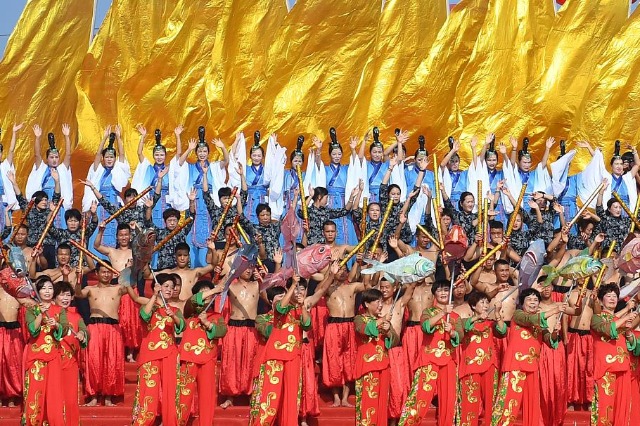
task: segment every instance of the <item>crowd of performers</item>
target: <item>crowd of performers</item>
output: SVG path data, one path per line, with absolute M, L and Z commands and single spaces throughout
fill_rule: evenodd
M 566 152 L 563 140 L 556 160 L 554 138 L 547 140 L 541 163 L 533 166 L 527 140 L 496 145 L 494 136 L 470 140 L 469 170 L 460 170 L 460 142 L 449 138 L 450 151 L 437 163 L 421 136 L 414 156 L 407 156 L 408 133 L 397 130 L 385 149 L 377 128 L 362 139 L 351 137 L 349 164 L 343 164 L 343 149 L 333 128 L 327 145 L 314 136 L 310 151 L 302 152 L 303 136 L 289 156 L 273 134 L 263 144 L 257 131 L 247 156 L 245 135 L 239 134 L 230 149 L 219 138 L 208 144 L 202 126 L 183 150 L 181 125 L 175 129 L 176 155 L 169 162 L 159 129 L 151 153 L 145 153 L 146 128 L 139 126 L 138 164 L 132 177 L 119 126 L 106 128 L 86 177 L 82 208 L 73 208 L 70 127 L 62 126 L 65 147 L 62 159 L 52 132 L 44 158 L 41 149 L 42 128 L 33 125 L 35 162 L 24 191 L 14 179 L 14 148 L 23 126 L 15 124 L 9 149 L 1 149 L 2 238 L 6 242 L 0 292 L 0 397 L 3 405 L 22 405 L 24 425 L 79 425 L 79 404 L 111 406 L 123 400 L 125 361 L 138 363 L 138 382 L 132 418 L 135 425 L 185 425 L 196 415 L 203 426 L 214 424 L 214 406 L 230 407 L 250 394 L 249 425 L 298 425 L 319 414 L 318 386 L 331 389 L 334 406 L 351 406 L 355 390 L 356 425 L 419 425 L 435 404 L 438 425 L 512 425 L 520 415 L 525 425 L 562 425 L 566 410 L 591 410 L 592 425 L 626 425 L 640 405 L 640 346 L 635 297 L 640 260 L 637 213 L 640 158 L 635 147 L 621 155 L 619 142 L 609 163 L 585 141 L 575 147 L 589 151 L 593 159 L 581 173 L 568 175 L 575 150 Z M 326 149 L 330 163 L 321 162 Z

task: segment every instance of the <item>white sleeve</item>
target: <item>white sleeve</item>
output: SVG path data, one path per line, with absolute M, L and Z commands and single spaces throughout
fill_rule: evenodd
M 167 197 L 167 201 L 175 210 L 184 211 L 189 207 L 189 200 L 187 196 L 187 190 L 189 183 L 189 163 L 185 161 L 181 167 L 177 156 L 170 161 L 169 182 L 169 189 Z
M 73 207 L 73 183 L 72 177 L 71 168 L 62 163 L 57 168 L 60 180 L 61 196 L 64 201 L 62 206 L 67 210 Z
M 561 195 L 566 186 L 569 168 L 571 162 L 576 154 L 576 150 L 571 150 L 571 151 L 550 164 L 551 174 L 551 184 L 553 193 L 556 198 Z
M 578 195 L 582 203 L 583 203 L 593 194 L 604 178 L 607 178 L 611 184 L 611 175 L 606 169 L 602 153 L 600 149 L 596 149 L 592 159 L 580 174 L 580 178 L 578 180 Z M 603 203 L 606 203 L 611 196 L 611 185 L 605 189 L 603 196 Z M 588 207 L 595 208 L 597 200 L 596 196 Z
M 407 185 L 404 173 L 404 161 L 402 161 L 396 165 L 391 172 L 390 181 L 391 184 L 395 184 L 400 187 L 401 193 L 400 201 L 403 202 L 407 199 Z M 350 194 L 345 194 L 346 198 Z
M 131 183 L 131 187 L 139 193 L 148 187 L 151 183 L 151 181 L 148 177 L 148 169 L 153 166 L 145 156 L 144 160 L 137 165 L 132 178 Z
M 42 179 L 46 170 L 48 166 L 42 161 L 39 168 L 34 164 L 30 173 L 28 177 L 26 186 L 25 191 L 25 199 L 30 200 L 35 192 L 42 189 Z
M 101 164 L 94 170 L 93 163 L 89 168 L 86 180 L 90 182 L 98 189 L 100 185 L 100 180 L 105 170 Z M 82 211 L 86 211 L 90 210 L 92 202 L 98 202 L 93 192 L 89 186 L 85 186 L 84 191 L 82 203 Z
M 111 180 L 113 186 L 117 192 L 123 191 L 121 190 L 128 185 L 131 174 L 131 170 L 130 166 L 128 162 L 125 157 L 125 161 L 116 161 L 113 170 Z
M 7 175 L 9 171 L 13 171 L 15 174 L 15 169 L 13 164 L 10 164 L 6 159 L 0 163 L 0 172 L 4 189 L 4 195 L 1 200 L 9 206 L 14 206 L 13 209 L 15 210 L 19 209 L 17 202 L 16 194 L 15 194 L 12 183 L 8 179 Z
M 545 193 L 552 193 L 552 185 L 551 178 L 548 171 L 547 167 L 540 162 L 535 169 L 536 177 L 534 188 L 529 188 L 529 190 L 537 191 L 541 191 Z

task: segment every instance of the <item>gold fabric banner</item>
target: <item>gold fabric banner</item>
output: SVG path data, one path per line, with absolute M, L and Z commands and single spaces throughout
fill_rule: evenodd
M 361 95 L 355 99 L 349 114 L 356 123 L 366 124 L 366 129 L 380 124 L 388 102 L 395 97 L 414 74 L 419 64 L 428 54 L 431 47 L 447 17 L 447 0 L 389 0 L 384 5 L 378 26 L 373 57 L 366 63 L 362 72 L 365 84 Z
M 139 134 L 134 126 L 139 123 L 146 127 L 148 133 L 146 155 L 152 159 L 151 148 L 155 143 L 153 136 L 154 129 L 159 128 L 163 133 L 163 139 L 168 155 L 172 156 L 175 150 L 176 142 L 173 130 L 179 124 L 184 124 L 183 150 L 187 149 L 188 138 L 196 136 L 198 126 L 206 123 L 208 118 L 208 107 L 205 95 L 205 71 L 210 62 L 216 33 L 216 26 L 223 12 L 224 0 L 179 0 L 171 15 L 167 18 L 166 26 L 160 37 L 154 42 L 148 62 L 121 85 L 118 94 L 118 122 L 122 125 L 125 138 L 130 143 L 126 144 L 127 158 L 133 168 L 138 162 L 136 151 Z M 208 134 L 206 138 L 211 139 L 212 134 Z
M 83 62 L 75 82 L 77 91 L 78 105 L 76 113 L 79 125 L 79 144 L 72 160 L 74 176 L 85 176 L 88 169 L 87 163 L 92 162 L 105 126 L 117 124 L 119 119 L 118 92 L 125 81 L 148 63 L 155 43 L 163 33 L 178 0 L 131 1 L 127 0 L 113 0 L 111 7 Z M 138 157 L 130 155 L 136 152 L 137 139 L 131 140 L 127 137 L 127 153 L 130 160 Z M 160 104 L 164 100 L 160 98 L 151 102 Z M 81 191 L 75 193 L 82 195 Z
M 46 133 L 52 132 L 56 135 L 57 145 L 64 152 L 64 141 L 61 130 L 62 123 L 69 123 L 72 128 L 72 142 L 77 132 L 75 117 L 76 99 L 73 81 L 89 45 L 93 12 L 93 2 L 85 0 L 70 0 L 63 2 L 56 0 L 29 0 L 8 42 L 3 60 L 0 64 L 0 125 L 3 129 L 2 141 L 7 151 L 14 122 L 25 124 L 19 134 L 14 159 L 19 185 L 24 185 L 33 165 L 33 124 L 40 124 L 43 130 L 42 146 L 43 152 L 47 147 Z
M 447 124 L 453 111 L 453 102 L 458 81 L 468 63 L 479 33 L 485 20 L 488 4 L 487 0 L 462 0 L 452 11 L 448 19 L 440 31 L 427 56 L 418 67 L 414 75 L 395 98 L 385 107 L 384 122 L 381 127 L 389 133 L 396 127 L 401 127 L 413 133 L 425 135 L 429 151 L 436 149 L 441 152 L 448 149 L 446 142 L 448 131 Z M 409 153 L 414 149 L 413 145 L 407 148 Z
M 244 130 L 246 135 L 252 134 L 255 126 L 246 124 L 240 118 L 249 116 L 263 96 L 263 91 L 266 84 L 265 73 L 269 49 L 287 13 L 285 1 L 261 0 L 226 1 L 220 22 L 218 23 L 215 43 L 205 77 L 206 100 L 209 108 L 209 121 L 206 128 L 213 134 L 221 136 L 229 144 L 237 131 Z
M 545 49 L 544 71 L 539 81 L 535 82 L 523 91 L 521 96 L 504 105 L 501 111 L 487 121 L 487 127 L 495 129 L 496 134 L 502 137 L 513 135 L 520 139 L 526 135 L 530 138 L 534 158 L 540 159 L 544 150 L 544 140 L 552 135 L 557 139 L 569 139 L 569 149 L 574 148 L 569 132 L 577 111 L 586 92 L 602 53 L 627 20 L 629 0 L 601 0 L 583 1 L 569 0 L 559 12 Z M 572 163 L 572 170 L 576 171 L 584 167 L 591 157 L 581 149 Z

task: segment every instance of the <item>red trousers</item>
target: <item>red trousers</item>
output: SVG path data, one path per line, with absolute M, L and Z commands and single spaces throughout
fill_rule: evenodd
M 66 422 L 67 425 L 80 425 L 79 400 L 79 367 L 77 359 L 73 358 L 70 360 L 63 360 L 61 366 L 62 376 L 64 379 L 64 387 L 63 385 L 62 390 L 64 401 L 64 410 Z
M 24 379 L 22 366 L 23 360 L 24 343 L 23 336 L 19 323 L 9 323 L 16 326 L 6 327 L 0 326 L 0 398 L 14 398 L 22 396 Z
M 315 372 L 314 351 L 314 345 L 311 341 L 310 343 L 303 343 L 301 350 L 302 374 L 302 391 L 300 409 L 300 416 L 313 416 L 315 417 L 320 415 L 318 396 L 318 383 Z
M 538 372 L 509 371 L 503 373 L 500 383 L 497 397 L 493 414 L 493 420 L 492 425 L 511 425 L 515 423 L 521 409 L 522 409 L 523 426 L 539 426 L 542 421 L 542 416 L 540 406 L 540 380 Z
M 565 350 L 564 343 L 560 342 L 556 350 L 546 345 L 542 345 L 540 356 L 541 410 L 542 408 L 543 422 L 545 426 L 563 426 L 564 420 L 567 409 L 567 382 Z
M 95 325 L 90 323 L 87 327 L 90 338 L 87 345 L 84 366 L 85 391 L 88 396 L 93 397 L 97 395 L 118 396 L 124 395 L 124 348 L 121 330 L 118 325 L 100 323 Z
M 65 423 L 64 412 L 64 403 L 63 396 L 61 392 L 62 385 L 61 366 L 61 359 L 57 357 L 48 362 L 36 360 L 29 362 L 25 365 L 26 370 L 25 374 L 23 411 L 22 424 L 30 426 L 42 426 L 45 420 L 48 421 L 49 426 L 63 426 L 70 423 Z
M 632 363 L 631 384 L 631 394 L 632 412 L 637 412 L 640 407 L 640 371 L 637 370 L 633 371 L 633 365 Z M 637 369 L 637 363 L 636 366 Z
M 141 364 L 138 370 L 138 384 L 133 409 L 133 426 L 149 426 L 154 425 L 157 414 L 161 414 L 163 426 L 177 426 L 176 400 L 177 396 L 178 359 L 177 355 L 171 356 Z M 215 405 L 215 401 L 210 402 Z
M 568 334 L 568 342 L 566 346 L 567 356 L 567 389 L 568 403 L 573 404 L 585 404 L 589 403 L 593 400 L 594 386 L 594 379 L 593 338 L 590 332 L 582 335 L 570 331 Z
M 237 326 L 232 326 L 233 320 L 230 320 L 227 333 L 222 340 L 221 361 L 221 372 L 219 381 L 220 393 L 227 396 L 232 396 L 251 393 L 255 360 L 258 349 L 258 335 L 255 327 Z
M 128 294 L 125 294 L 121 299 L 118 313 L 120 326 L 122 333 L 124 346 L 128 349 L 139 349 L 141 344 L 144 332 L 143 324 L 139 312 L 141 306 L 134 302 Z
M 595 380 L 595 389 L 591 415 L 593 426 L 625 426 L 630 424 L 632 399 L 631 396 L 631 374 L 629 370 L 625 372 L 606 372 L 603 377 Z
M 391 348 L 388 352 L 390 364 L 389 368 L 390 376 L 390 386 L 389 393 L 388 414 L 390 418 L 398 419 L 401 415 L 404 403 L 408 395 L 410 386 L 409 379 L 410 375 L 403 348 L 399 346 Z
M 204 364 L 197 364 L 184 361 L 180 362 L 180 367 L 178 389 L 178 395 L 179 399 L 177 419 L 178 425 L 183 426 L 188 424 L 191 413 L 192 405 L 194 401 L 194 396 L 197 389 L 198 401 L 199 425 L 203 426 L 213 426 L 214 412 L 217 400 L 217 392 L 215 380 L 217 359 L 213 359 Z
M 423 345 L 424 333 L 421 328 L 420 324 L 414 324 L 408 323 L 403 334 L 402 341 L 402 347 L 405 353 L 406 360 L 410 373 L 409 378 L 413 376 L 413 374 L 418 367 L 419 358 Z
M 355 383 L 356 401 L 356 425 L 377 425 L 382 426 L 387 425 L 388 419 L 388 391 L 390 383 L 390 377 L 389 368 L 379 371 L 373 371 L 365 374 L 361 377 L 357 378 Z
M 354 324 L 352 321 L 336 323 L 329 322 L 325 331 L 325 339 L 323 347 L 322 376 L 324 385 L 328 387 L 340 387 L 355 379 L 355 367 L 357 347 Z
M 496 366 L 491 366 L 486 372 L 470 374 L 464 377 L 460 378 L 461 392 L 461 418 L 460 422 L 466 426 L 478 426 L 481 412 L 483 413 L 483 424 L 487 426 L 491 425 L 493 406 L 495 396 L 497 392 L 498 382 L 498 372 Z
M 449 426 L 454 424 L 456 410 L 457 388 L 457 369 L 454 361 L 450 361 L 447 365 L 441 366 L 431 364 L 417 369 L 414 376 L 410 392 L 405 403 L 399 423 L 399 426 L 408 425 L 420 425 L 422 421 L 425 417 L 434 395 L 437 393 L 438 397 L 438 426 Z
M 297 426 L 299 410 L 298 399 L 301 383 L 301 357 L 295 357 L 290 361 L 272 360 L 266 361 L 258 379 L 256 400 L 258 411 L 257 415 L 250 417 L 249 425 L 269 426 L 274 425 L 277 417 L 279 426 Z
M 329 312 L 325 302 L 324 297 L 317 305 L 313 307 L 311 311 L 312 321 L 312 325 L 311 336 L 314 343 L 316 349 L 320 347 L 324 344 L 324 340 L 325 332 L 327 324 L 327 320 L 329 316 Z

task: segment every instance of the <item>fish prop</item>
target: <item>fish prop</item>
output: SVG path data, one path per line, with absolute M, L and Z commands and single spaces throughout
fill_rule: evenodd
M 602 262 L 588 255 L 588 250 L 585 249 L 577 256 L 570 259 L 566 264 L 559 268 L 554 268 L 553 266 L 547 265 L 542 266 L 542 270 L 547 276 L 547 277 L 544 283 L 545 286 L 551 284 L 556 278 L 561 277 L 566 279 L 577 280 L 585 278 L 598 272 L 602 267 Z
M 636 295 L 640 290 L 640 278 L 638 278 L 623 286 L 620 290 L 620 299 L 629 299 Z
M 231 283 L 250 267 L 256 264 L 258 256 L 258 247 L 254 244 L 244 244 L 238 251 L 231 265 L 229 273 L 227 275 L 224 287 L 220 297 L 220 307 L 222 308 L 224 305 L 228 296 L 229 287 Z M 206 312 L 215 299 L 214 297 L 205 310 Z
M 536 282 L 539 273 L 543 265 L 546 251 L 543 239 L 537 239 L 532 242 L 522 258 L 519 267 L 519 285 L 522 290 L 529 288 Z
M 36 294 L 29 280 L 24 276 L 19 276 L 14 272 L 12 268 L 5 268 L 0 271 L 0 284 L 5 291 L 14 298 L 35 298 Z
M 445 236 L 444 243 L 444 249 L 442 255 L 444 264 L 453 261 L 457 261 L 463 258 L 468 246 L 468 239 L 462 227 L 458 225 L 454 225 Z
M 134 238 L 132 245 L 132 263 L 131 267 L 125 268 L 120 274 L 118 278 L 119 284 L 127 286 L 137 285 L 138 281 L 142 278 L 143 272 L 145 268 L 151 261 L 155 244 L 156 244 L 156 231 L 152 228 L 148 228 L 139 231 Z
M 332 255 L 330 246 L 325 244 L 314 244 L 307 247 L 296 254 L 297 259 L 298 273 L 300 277 L 308 279 L 314 274 L 323 270 L 332 262 Z
M 399 259 L 390 263 L 384 263 L 371 259 L 364 259 L 364 262 L 370 264 L 371 268 L 363 269 L 360 273 L 370 275 L 382 271 L 386 280 L 392 283 L 398 282 L 402 284 L 417 282 L 434 273 L 435 269 L 434 263 L 430 260 L 421 256 L 418 252 Z
M 294 275 L 294 269 L 289 267 L 290 268 L 284 268 L 279 271 L 275 273 L 270 273 L 265 276 L 260 284 L 260 292 L 265 291 L 270 288 L 280 286 L 285 286 L 286 282 Z
M 14 272 L 18 277 L 23 277 L 28 275 L 28 270 L 27 263 L 23 251 L 19 247 L 15 246 L 9 246 L 8 253 L 8 259 L 9 265 Z
M 618 257 L 617 262 L 617 267 L 623 271 L 629 274 L 634 274 L 640 271 L 640 237 L 636 237 L 623 246 Z

